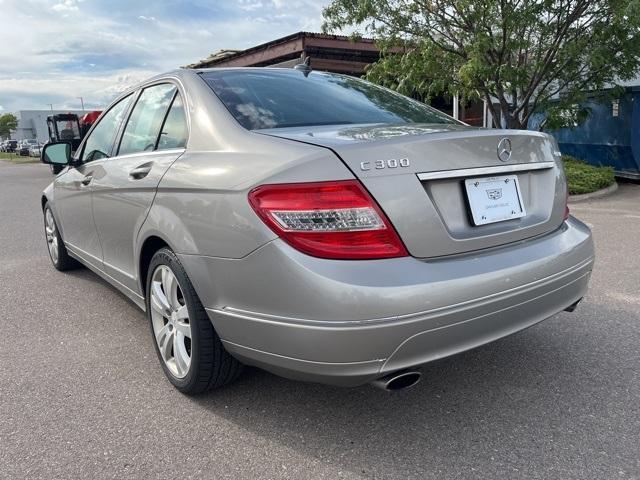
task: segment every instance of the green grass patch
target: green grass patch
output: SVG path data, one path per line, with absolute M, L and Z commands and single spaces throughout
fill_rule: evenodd
M 17 164 L 30 163 L 39 163 L 39 158 L 27 156 L 20 156 L 13 153 L 0 152 L 0 160 L 2 160 Z
M 574 195 L 590 193 L 607 187 L 611 185 L 615 182 L 614 171 L 612 167 L 598 167 L 588 164 L 583 161 L 563 154 L 562 158 L 569 188 L 569 194 Z

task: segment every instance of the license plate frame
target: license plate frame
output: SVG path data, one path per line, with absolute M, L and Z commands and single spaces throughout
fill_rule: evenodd
M 469 178 L 464 180 L 468 206 L 471 219 L 474 226 L 481 226 L 525 217 L 526 212 L 517 175 L 503 175 L 501 176 Z

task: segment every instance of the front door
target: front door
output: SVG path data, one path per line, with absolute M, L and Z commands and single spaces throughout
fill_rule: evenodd
M 70 168 L 56 178 L 54 185 L 54 194 L 56 210 L 62 234 L 65 244 L 70 251 L 95 267 L 102 268 L 102 251 L 93 219 L 91 192 L 91 178 L 89 165 L 81 165 L 75 168 Z
M 54 199 L 64 241 L 70 251 L 95 267 L 102 269 L 102 251 L 93 216 L 92 201 L 93 184 L 96 172 L 104 158 L 108 158 L 111 153 L 116 136 L 130 100 L 130 95 L 114 105 L 103 117 L 91 132 L 85 143 L 78 165 L 69 168 L 54 180 Z

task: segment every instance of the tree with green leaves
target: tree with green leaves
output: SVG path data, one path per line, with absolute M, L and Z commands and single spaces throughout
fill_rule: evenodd
M 331 32 L 355 28 L 354 36 L 369 35 L 376 39 L 381 50 L 381 59 L 366 72 L 369 79 L 404 93 L 428 99 L 436 95 L 457 93 L 464 99 L 485 99 L 494 119 L 504 119 L 507 128 L 526 128 L 533 112 L 546 111 L 549 125 L 559 126 L 576 121 L 584 112 L 579 106 L 589 93 L 615 86 L 617 82 L 634 78 L 640 69 L 640 0 L 333 0 L 324 11 L 324 31 Z
M 18 120 L 15 115 L 8 113 L 6 114 L 0 115 L 0 138 L 9 138 L 11 131 L 16 129 L 18 125 Z

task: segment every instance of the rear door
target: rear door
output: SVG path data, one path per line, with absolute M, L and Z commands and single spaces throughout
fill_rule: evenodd
M 62 227 L 63 237 L 69 249 L 85 261 L 102 270 L 102 250 L 93 218 L 92 207 L 92 199 L 93 183 L 96 172 L 101 171 L 101 163 L 111 155 L 118 131 L 133 96 L 129 95 L 117 103 L 108 111 L 104 114 L 87 139 L 79 159 L 83 163 L 69 168 L 55 179 L 54 184 L 56 210 Z
M 93 217 L 102 246 L 104 269 L 106 273 L 131 290 L 139 294 L 134 257 L 135 239 L 152 203 L 159 181 L 169 167 L 184 151 L 187 139 L 187 122 L 181 94 L 173 83 L 159 83 L 142 89 L 125 125 L 117 150 L 117 155 L 102 163 L 99 172 L 94 173 L 93 190 Z

